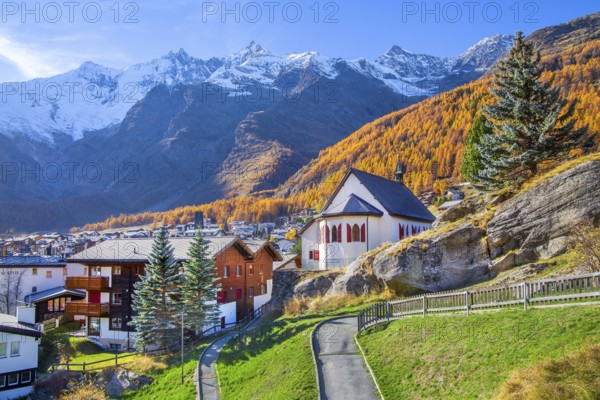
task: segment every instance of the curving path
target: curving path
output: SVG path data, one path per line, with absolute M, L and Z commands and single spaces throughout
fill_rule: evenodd
M 215 366 L 220 353 L 223 348 L 229 340 L 237 336 L 239 333 L 231 333 L 220 338 L 211 343 L 206 350 L 202 354 L 199 360 L 199 364 L 197 370 L 197 377 L 196 400 L 220 400 L 220 392 L 219 381 L 216 373 Z M 257 317 L 241 330 L 241 334 L 255 327 L 261 318 Z
M 354 335 L 357 331 L 357 320 L 355 316 L 331 320 L 321 324 L 316 329 L 313 344 L 316 358 L 321 400 L 377 400 L 378 398 L 374 384 L 368 372 L 354 341 Z
M 210 345 L 203 353 L 200 360 L 199 371 L 199 390 L 197 391 L 199 395 L 197 398 L 204 400 L 220 400 L 220 392 L 218 378 L 215 372 L 215 365 L 220 352 L 225 345 L 234 335 L 227 335 L 210 344 Z

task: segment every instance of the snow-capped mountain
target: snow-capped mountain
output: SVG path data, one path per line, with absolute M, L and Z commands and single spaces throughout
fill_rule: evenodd
M 323 56 L 316 52 L 295 53 L 283 56 L 275 55 L 253 42 L 247 47 L 229 57 L 204 60 L 192 57 L 182 49 L 177 52 L 171 52 L 149 62 L 134 65 L 121 70 L 106 67 L 90 62 L 85 62 L 77 69 L 49 78 L 42 78 L 20 83 L 5 83 L 1 85 L 3 101 L 0 105 L 0 133 L 9 137 L 24 136 L 39 142 L 54 143 L 57 134 L 77 140 L 83 139 L 85 133 L 106 128 L 120 123 L 134 104 L 143 99 L 155 86 L 164 85 L 171 88 L 180 85 L 193 85 L 205 83 L 227 88 L 237 95 L 242 95 L 247 92 L 247 87 L 255 85 L 270 86 L 275 90 L 283 90 L 277 79 L 286 73 L 309 70 L 318 76 L 328 79 L 335 79 L 341 71 L 350 68 L 368 78 L 374 78 L 401 95 L 418 96 L 428 96 L 436 93 L 435 82 L 459 71 L 483 71 L 495 63 L 510 47 L 512 37 L 504 35 L 498 35 L 482 40 L 456 58 L 445 58 L 411 53 L 397 46 L 392 47 L 387 53 L 373 61 L 363 59 L 347 60 Z

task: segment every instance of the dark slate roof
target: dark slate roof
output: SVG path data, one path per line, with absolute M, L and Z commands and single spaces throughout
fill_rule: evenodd
M 352 168 L 350 169 L 326 205 L 325 210 L 329 205 L 350 174 L 354 174 L 365 187 L 378 201 L 390 215 L 423 221 L 431 222 L 435 221 L 435 217 L 403 183 L 396 181 L 387 179 Z
M 369 203 L 354 194 L 352 194 L 343 201 L 329 208 L 324 213 L 323 211 L 322 216 L 349 215 L 373 215 L 382 216 L 383 212 Z
M 29 267 L 27 266 L 36 267 L 42 266 L 51 267 L 62 267 L 66 266 L 66 263 L 62 257 L 52 256 L 8 256 L 6 257 L 0 257 L 0 267 L 11 267 L 18 266 Z
M 67 289 L 63 286 L 49 289 L 43 291 L 30 294 L 25 296 L 24 301 L 27 303 L 36 303 L 52 299 L 71 295 L 72 296 L 80 297 L 84 298 L 86 294 L 84 290 L 73 290 Z
M 34 337 L 38 338 L 42 336 L 42 332 L 31 325 L 18 322 L 17 317 L 15 316 L 4 314 L 0 314 L 0 332 L 16 334 L 21 335 Z

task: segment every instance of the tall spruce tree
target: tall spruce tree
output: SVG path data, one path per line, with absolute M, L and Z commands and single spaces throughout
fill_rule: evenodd
M 477 175 L 489 190 L 515 182 L 519 182 L 536 173 L 541 162 L 559 157 L 573 147 L 583 131 L 572 129 L 575 122 L 572 118 L 574 110 L 574 103 L 567 107 L 567 101 L 559 95 L 559 89 L 551 87 L 552 82 L 541 80 L 540 54 L 534 50 L 534 45 L 525 41 L 521 32 L 517 32 L 513 47 L 506 58 L 500 62 L 494 75 L 493 86 L 489 89 L 494 100 L 483 108 L 483 113 L 490 123 L 494 132 L 483 136 L 480 143 L 476 145 L 484 165 Z
M 183 275 L 174 257 L 173 248 L 169 242 L 166 228 L 162 227 L 159 231 L 152 245 L 151 253 L 148 258 L 149 262 L 145 268 L 145 275 L 134 285 L 133 308 L 138 314 L 132 318 L 131 325 L 136 328 L 136 346 L 141 349 L 149 345 L 160 346 L 166 350 L 177 343 L 179 339 L 178 329 L 180 325 L 178 317 L 181 311 L 181 287 L 183 283 Z
M 475 187 L 479 189 L 484 189 L 491 183 L 479 175 L 485 166 L 482 156 L 477 147 L 481 143 L 484 136 L 493 134 L 493 130 L 489 124 L 485 116 L 480 114 L 476 117 L 470 130 L 469 130 L 465 144 L 461 167 L 460 166 L 460 171 L 464 178 L 470 182 Z
M 191 329 L 197 331 L 201 331 L 203 326 L 215 325 L 218 322 L 220 313 L 219 306 L 216 302 L 219 286 L 213 259 L 210 249 L 210 242 L 203 237 L 202 231 L 199 228 L 188 251 L 188 260 L 184 263 L 185 279 L 182 291 L 183 306 L 187 315 L 186 319 L 186 325 Z

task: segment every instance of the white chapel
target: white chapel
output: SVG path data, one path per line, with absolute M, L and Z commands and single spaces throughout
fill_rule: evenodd
M 300 231 L 302 243 L 302 267 L 306 269 L 316 269 L 323 270 L 341 268 L 356 260 L 361 254 L 376 248 L 387 242 L 395 242 L 430 229 L 435 218 L 413 193 L 403 183 L 404 168 L 399 161 L 395 172 L 396 180 L 390 180 L 352 168 L 346 174 L 319 214 Z

